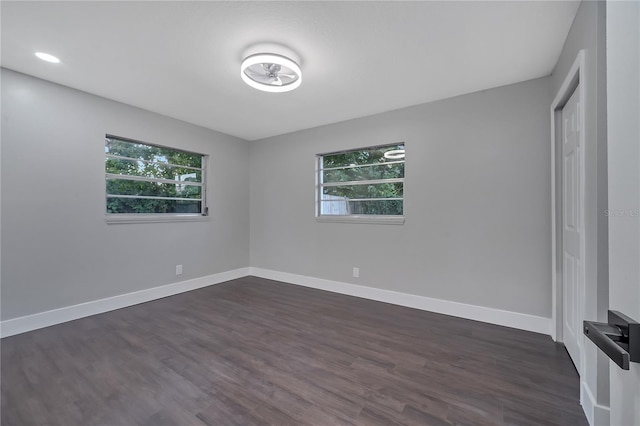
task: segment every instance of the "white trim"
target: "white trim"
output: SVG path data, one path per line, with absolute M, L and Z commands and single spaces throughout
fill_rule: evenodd
M 65 307 L 22 317 L 7 320 L 0 322 L 0 336 L 4 338 L 10 336 L 62 323 L 138 304 L 170 296 L 192 290 L 224 282 L 243 277 L 249 274 L 250 268 L 246 267 L 184 281 L 125 294 Z
M 344 170 L 349 169 L 369 167 L 384 166 L 395 164 L 402 164 L 406 162 L 403 158 L 402 160 L 383 162 L 385 163 L 375 163 L 354 165 L 334 167 L 320 168 L 321 171 Z M 392 150 L 385 152 L 385 154 L 396 151 L 401 151 L 399 150 Z
M 580 325 L 584 317 L 584 282 L 586 278 L 585 263 L 586 243 L 584 222 L 585 202 L 585 114 L 587 99 L 586 93 L 585 60 L 585 50 L 580 50 L 555 97 L 550 107 L 551 127 L 551 212 L 552 234 L 552 320 L 551 335 L 554 341 L 563 341 L 562 330 L 562 288 L 559 284 L 557 273 L 558 267 L 556 259 L 559 242 L 559 237 L 556 220 L 556 154 L 556 139 L 558 123 L 556 119 L 556 114 L 563 106 L 578 86 L 581 105 L 579 109 L 580 138 L 579 143 L 581 147 L 580 165 L 581 171 L 580 194 L 581 212 L 580 223 L 582 236 L 580 245 L 581 267 L 580 273 L 582 278 L 580 282 L 583 288 L 579 289 L 579 298 L 578 303 L 579 321 Z M 581 355 L 580 368 L 584 366 L 584 353 L 580 339 L 578 343 Z M 583 377 L 583 371 L 578 371 L 579 375 Z
M 180 214 L 161 213 L 157 214 L 105 214 L 105 222 L 109 224 L 122 224 L 145 223 L 156 223 L 179 222 L 201 222 L 209 220 L 209 216 L 196 213 L 194 214 Z
M 107 193 L 105 198 L 119 198 L 132 199 L 155 200 L 164 200 L 187 201 L 197 201 L 201 202 L 204 201 L 200 198 L 193 198 L 173 197 L 151 196 L 137 195 L 115 194 Z
M 374 185 L 390 183 L 404 183 L 405 178 L 390 178 L 386 179 L 378 179 L 364 180 L 346 181 L 324 182 L 319 185 L 322 187 L 333 187 L 346 186 L 369 185 Z M 376 198 L 371 198 L 372 202 L 376 200 Z M 384 163 L 380 163 L 381 165 L 385 165 Z
M 182 168 L 194 170 L 199 171 L 197 170 L 202 170 L 202 167 L 199 168 L 197 167 L 180 165 L 169 163 L 160 162 L 155 160 L 147 160 L 145 159 L 128 157 L 111 154 L 105 153 L 105 157 L 114 159 L 118 159 L 137 162 L 140 161 L 140 162 L 160 164 L 166 166 L 176 168 Z M 195 154 L 197 155 L 204 156 L 204 154 Z M 167 148 L 170 149 L 177 150 L 174 148 Z M 147 145 L 149 144 L 144 144 Z
M 253 267 L 250 267 L 250 274 L 254 276 L 347 295 L 423 310 L 438 313 L 534 332 L 550 335 L 551 330 L 551 319 L 520 313 L 427 297 L 334 281 Z
M 94 315 L 138 304 L 251 275 L 255 276 L 327 291 L 438 313 L 550 335 L 552 325 L 549 318 L 444 300 L 358 285 L 252 267 L 246 267 L 216 274 L 93 301 L 8 320 L 0 322 L 0 337 L 6 337 Z
M 373 215 L 321 215 L 316 217 L 316 221 L 322 223 L 350 223 L 373 224 L 403 225 L 405 221 L 404 216 L 395 216 Z
M 557 118 L 559 113 L 575 90 L 579 90 L 580 105 L 578 110 L 579 130 L 579 144 L 581 148 L 580 163 L 580 189 L 579 193 L 580 211 L 579 219 L 581 236 L 580 247 L 581 266 L 579 272 L 580 276 L 578 292 L 578 323 L 582 324 L 585 316 L 586 244 L 585 212 L 586 208 L 585 204 L 586 148 L 585 116 L 586 106 L 590 101 L 586 93 L 586 55 L 585 50 L 580 50 L 555 97 L 550 107 L 551 127 L 551 201 L 552 237 L 552 311 L 551 332 L 552 338 L 556 341 L 563 341 L 563 317 L 562 282 L 557 273 L 559 265 L 556 258 L 560 244 L 561 231 L 558 230 L 556 196 L 556 185 L 559 178 L 556 174 L 556 149 L 558 130 L 561 123 Z M 586 366 L 585 351 L 583 345 L 584 338 L 578 338 L 579 359 L 578 372 L 581 384 L 580 389 L 580 400 L 585 414 L 590 425 L 596 425 L 609 424 L 609 408 L 598 404 L 586 381 L 584 370 Z
M 129 175 L 110 173 L 105 173 L 106 180 L 129 180 L 145 182 L 162 183 L 173 185 L 180 185 L 203 186 L 203 182 L 195 182 L 178 180 L 174 179 L 156 178 L 147 177 L 145 176 Z M 202 172 L 202 169 L 196 169 L 199 170 Z
M 589 425 L 595 426 L 600 425 L 606 425 L 610 424 L 610 408 L 596 403 L 596 400 L 587 383 L 585 380 L 581 380 L 580 387 L 580 402 L 582 406 Z

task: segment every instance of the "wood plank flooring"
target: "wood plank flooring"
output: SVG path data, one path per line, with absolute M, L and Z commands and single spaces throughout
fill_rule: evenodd
M 587 425 L 579 403 L 579 379 L 564 348 L 546 336 L 250 277 L 4 339 L 1 343 L 1 425 L 255 425 Z

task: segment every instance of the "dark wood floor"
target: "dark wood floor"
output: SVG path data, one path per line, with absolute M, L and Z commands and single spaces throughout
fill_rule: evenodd
M 587 425 L 579 403 L 578 377 L 563 346 L 552 342 L 547 336 L 304 288 L 250 277 L 4 339 L 1 343 L 1 425 L 162 425 L 289 424 L 332 425 L 336 424 L 495 425 Z

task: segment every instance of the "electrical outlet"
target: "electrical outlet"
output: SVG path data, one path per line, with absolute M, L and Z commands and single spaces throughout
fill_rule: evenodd
M 359 268 L 357 267 L 353 267 L 353 277 L 355 278 L 359 278 Z
M 183 267 L 180 263 L 180 265 L 176 265 L 175 271 L 176 275 L 182 275 L 183 271 Z

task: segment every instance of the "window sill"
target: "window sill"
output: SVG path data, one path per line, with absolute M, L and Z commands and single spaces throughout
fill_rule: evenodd
M 348 223 L 371 224 L 403 225 L 405 221 L 404 216 L 384 216 L 362 215 L 324 215 L 316 217 L 316 221 L 322 223 Z
M 150 214 L 109 214 L 104 217 L 107 224 L 122 224 L 145 223 L 157 223 L 180 222 L 203 222 L 209 220 L 209 216 L 207 216 L 196 214 L 156 214 L 158 215 Z

